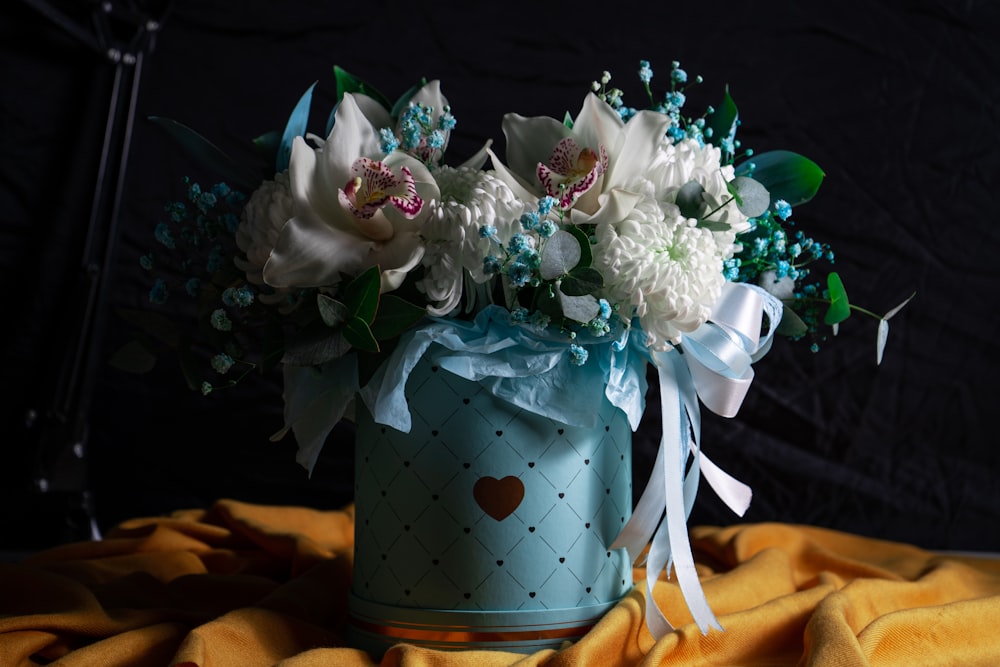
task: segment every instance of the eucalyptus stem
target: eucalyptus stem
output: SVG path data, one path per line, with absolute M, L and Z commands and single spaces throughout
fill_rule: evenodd
M 849 309 L 871 317 L 877 320 L 882 320 L 883 316 L 865 308 L 848 302 L 848 307 Z M 827 305 L 832 305 L 832 300 L 815 297 L 798 297 L 794 301 L 813 303 L 819 303 Z

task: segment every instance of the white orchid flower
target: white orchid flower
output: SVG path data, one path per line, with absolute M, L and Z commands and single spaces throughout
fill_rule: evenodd
M 418 265 L 425 251 L 419 231 L 429 212 L 424 202 L 440 199 L 439 189 L 426 166 L 415 158 L 397 150 L 383 158 L 377 130 L 391 123 L 388 112 L 368 96 L 347 93 L 339 105 L 330 135 L 316 147 L 310 146 L 302 136 L 294 140 L 289 168 L 290 187 L 293 200 L 293 215 L 283 227 L 263 271 L 263 279 L 275 288 L 327 286 L 339 282 L 341 274 L 354 275 L 375 265 L 382 268 L 382 292 L 398 289 L 409 272 Z
M 555 198 L 574 223 L 611 223 L 621 221 L 642 197 L 630 188 L 654 161 L 670 121 L 666 115 L 650 111 L 640 111 L 625 124 L 613 108 L 593 94 L 588 94 L 571 128 L 551 117 L 527 117 L 507 113 L 502 126 L 507 141 L 506 166 L 491 151 L 490 155 L 497 173 L 522 199 L 533 199 L 547 195 Z

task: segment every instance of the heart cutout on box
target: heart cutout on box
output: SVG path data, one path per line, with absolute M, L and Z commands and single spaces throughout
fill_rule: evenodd
M 510 476 L 499 479 L 487 476 L 477 480 L 473 488 L 473 494 L 474 498 L 483 511 L 497 521 L 502 521 L 516 510 L 523 500 L 525 491 L 524 484 L 518 477 Z

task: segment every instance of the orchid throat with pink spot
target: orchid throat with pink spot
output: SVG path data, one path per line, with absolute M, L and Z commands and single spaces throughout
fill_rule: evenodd
M 395 175 L 389 167 L 382 162 L 362 157 L 354 162 L 351 169 L 352 177 L 338 192 L 340 203 L 357 218 L 367 220 L 372 218 L 380 209 L 389 204 L 401 211 L 406 218 L 411 219 L 419 213 L 423 205 L 423 201 L 417 193 L 413 177 L 408 167 L 404 166 L 400 168 L 401 176 Z
M 557 199 L 561 208 L 567 209 L 573 206 L 577 199 L 592 188 L 606 171 L 608 166 L 608 156 L 605 147 L 599 143 L 597 151 L 588 147 L 582 147 L 571 137 L 565 137 L 554 148 L 548 164 L 538 163 L 536 171 L 537 176 L 547 194 Z

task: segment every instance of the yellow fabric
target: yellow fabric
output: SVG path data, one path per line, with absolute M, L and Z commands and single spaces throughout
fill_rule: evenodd
M 692 542 L 707 598 L 727 630 L 703 636 L 692 623 L 674 581 L 659 581 L 653 594 L 678 630 L 655 643 L 644 627 L 642 593 L 635 589 L 578 643 L 529 655 L 482 651 L 440 652 L 403 645 L 392 648 L 379 663 L 361 651 L 343 647 L 352 560 L 353 518 L 351 510 L 323 512 L 303 508 L 259 506 L 224 499 L 206 511 L 179 511 L 168 517 L 133 519 L 122 524 L 101 541 L 69 544 L 41 552 L 17 564 L 0 564 L 0 667 L 57 664 L 62 667 L 171 665 L 189 667 L 301 667 L 375 665 L 415 667 L 705 665 L 868 665 L 913 667 L 917 665 L 1000 665 L 1000 559 L 942 556 L 910 546 L 811 527 L 776 524 L 692 528 Z M 646 574 L 636 569 L 637 582 Z

